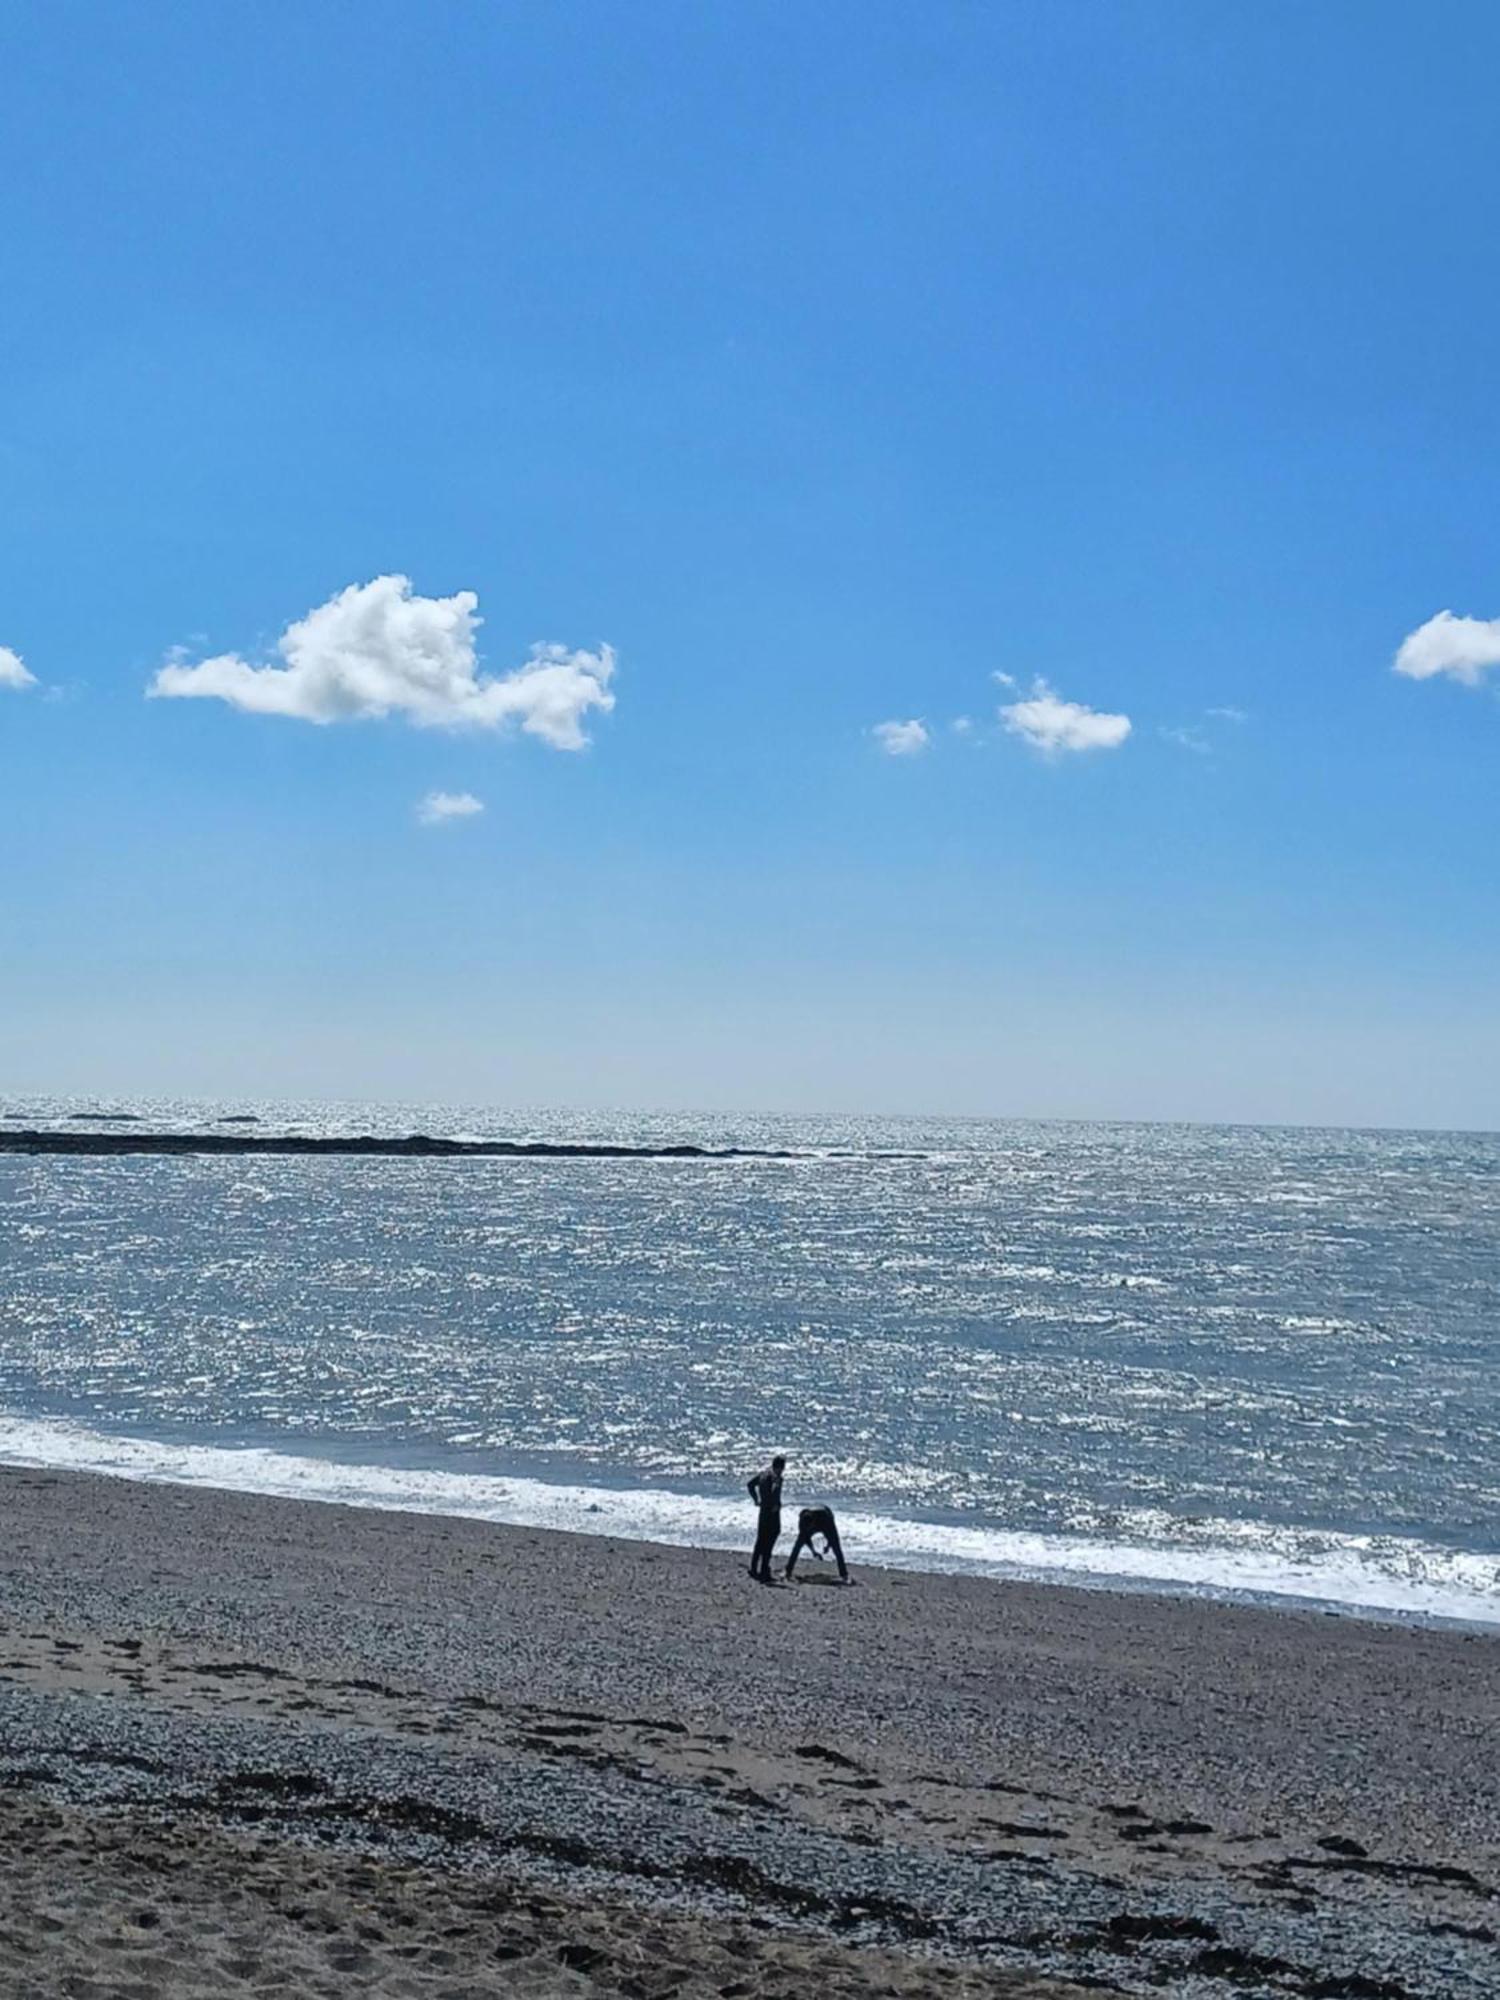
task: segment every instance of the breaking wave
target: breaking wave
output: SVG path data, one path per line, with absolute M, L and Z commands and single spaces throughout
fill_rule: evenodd
M 1500 1625 L 1500 1555 L 1449 1549 L 1411 1537 L 1312 1530 L 1222 1519 L 1185 1520 L 1147 1509 L 1117 1517 L 1112 1533 L 1012 1531 L 999 1526 L 923 1521 L 852 1508 L 839 1510 L 845 1545 L 854 1562 L 949 1573 L 1337 1607 L 1370 1616 Z M 746 1544 L 750 1509 L 737 1497 L 552 1483 L 532 1478 L 342 1462 L 258 1448 L 175 1443 L 109 1434 L 59 1420 L 0 1416 L 0 1462 L 323 1502 L 456 1517 L 692 1547 L 739 1548 Z

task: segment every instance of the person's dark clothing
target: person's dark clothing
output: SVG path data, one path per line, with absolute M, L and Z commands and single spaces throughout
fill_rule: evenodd
M 748 1481 L 748 1489 L 758 1508 L 757 1532 L 749 1572 L 754 1579 L 765 1582 L 772 1581 L 770 1566 L 771 1556 L 781 1531 L 781 1504 L 782 1474 L 773 1466 L 769 1466 Z
M 750 1575 L 757 1580 L 768 1583 L 772 1581 L 771 1558 L 781 1532 L 781 1518 L 779 1510 L 762 1509 L 758 1521 L 756 1539 L 751 1560 Z
M 848 1570 L 843 1554 L 833 1509 L 826 1507 L 802 1509 L 799 1514 L 797 1537 L 787 1561 L 785 1575 L 789 1580 L 793 1577 L 797 1560 L 805 1547 L 818 1557 L 820 1552 L 813 1546 L 813 1537 L 822 1537 L 836 1561 L 841 1580 L 848 1582 Z

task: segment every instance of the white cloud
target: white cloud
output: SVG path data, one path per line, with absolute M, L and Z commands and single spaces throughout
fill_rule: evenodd
M 220 699 L 245 712 L 292 717 L 320 724 L 398 714 L 423 727 L 493 729 L 515 726 L 560 750 L 580 750 L 587 742 L 583 726 L 591 710 L 610 711 L 616 700 L 609 686 L 616 660 L 611 647 L 576 652 L 551 644 L 534 646 L 528 662 L 502 677 L 477 672 L 477 594 L 467 590 L 443 599 L 414 595 L 408 578 L 392 574 L 344 590 L 285 629 L 274 648 L 282 663 L 255 665 L 236 654 L 217 655 L 193 665 L 169 658 L 147 690 L 155 697 Z
M 422 825 L 436 825 L 481 814 L 485 810 L 483 802 L 471 793 L 454 793 L 433 790 L 424 796 L 417 806 L 417 818 Z
M 0 689 L 19 691 L 37 686 L 35 677 L 28 671 L 19 655 L 9 648 L 0 645 Z
M 952 721 L 951 728 L 955 734 L 968 735 L 972 733 L 974 724 L 969 716 L 959 716 Z
M 1407 636 L 1396 654 L 1393 671 L 1421 681 L 1445 673 L 1465 685 L 1478 686 L 1488 668 L 1500 666 L 1500 618 L 1485 620 L 1456 615 L 1445 609 Z
M 893 720 L 875 724 L 871 732 L 880 743 L 886 754 L 894 757 L 915 755 L 925 750 L 930 742 L 930 734 L 924 723 L 917 719 L 903 721 Z
M 1030 697 L 1001 707 L 999 714 L 1006 731 L 1019 736 L 1046 755 L 1120 747 L 1130 735 L 1132 726 L 1128 715 L 1098 712 L 1084 705 L 1062 699 L 1042 677 L 1034 679 Z
M 1200 721 L 1178 726 L 1161 726 L 1157 732 L 1162 739 L 1186 751 L 1200 755 L 1210 755 L 1222 740 L 1221 731 L 1205 725 L 1222 724 L 1240 727 L 1249 721 L 1248 712 L 1234 706 L 1215 706 L 1204 709 Z
M 992 673 L 992 679 L 998 684 L 1009 689 L 1015 688 L 1018 684 L 1015 677 L 1007 672 L 997 670 Z

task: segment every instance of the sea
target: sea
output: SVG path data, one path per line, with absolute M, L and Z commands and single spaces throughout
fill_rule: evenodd
M 1482 1133 L 494 1110 L 414 1105 L 0 1100 L 0 1129 L 408 1135 L 758 1149 L 777 1158 L 0 1157 L 0 1460 L 714 1547 L 748 1547 L 754 1524 L 744 1481 L 776 1450 L 787 1454 L 787 1504 L 833 1504 L 851 1562 L 1309 1605 L 1385 1618 L 1500 1624 L 1500 1136 Z

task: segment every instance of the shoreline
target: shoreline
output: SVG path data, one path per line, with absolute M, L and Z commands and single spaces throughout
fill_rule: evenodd
M 1152 1542 L 1057 1531 L 1019 1530 L 881 1515 L 840 1503 L 838 1511 L 853 1558 L 863 1567 L 1293 1610 L 1420 1628 L 1490 1631 L 1500 1627 L 1500 1554 L 1449 1548 L 1408 1535 L 1365 1535 L 1230 1521 L 1200 1520 L 1198 1541 Z M 92 1473 L 171 1485 L 590 1535 L 706 1551 L 737 1551 L 750 1535 L 750 1519 L 737 1495 L 621 1484 L 588 1485 L 521 1474 L 474 1472 L 355 1456 L 326 1457 L 264 1445 L 207 1444 L 97 1431 L 70 1420 L 0 1414 L 0 1465 Z M 1360 1564 L 1370 1542 L 1403 1551 L 1402 1579 Z
M 447 1983 L 464 1991 L 652 1992 L 635 1942 L 642 1925 L 668 1926 L 680 1994 L 723 1993 L 722 1945 L 753 1994 L 783 1991 L 797 1953 L 828 1992 L 1077 1993 L 1076 1981 L 1211 2000 L 1248 1993 L 1468 2000 L 1492 1993 L 1500 1882 L 1500 1781 L 1492 1751 L 1500 1638 L 1179 1599 L 856 1567 L 860 1586 L 750 1586 L 742 1557 L 568 1533 L 50 1471 L 0 1469 L 0 1800 L 30 1831 L 0 1848 L 10 1898 L 41 1842 L 54 1901 L 100 1893 L 82 1856 L 146 1841 L 180 1872 L 199 1844 L 254 1843 L 242 1866 L 286 1918 L 311 1867 L 328 1921 L 375 1966 L 345 1991 L 422 1993 L 390 1912 L 417 1899 L 488 1940 L 473 1910 L 544 1908 L 523 1945 L 576 1983 L 505 1988 L 449 1939 Z M 157 1992 L 251 1992 L 225 1976 L 194 1990 L 172 1971 Z

